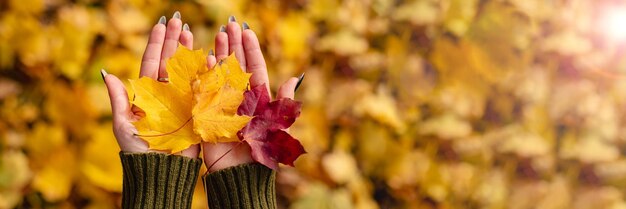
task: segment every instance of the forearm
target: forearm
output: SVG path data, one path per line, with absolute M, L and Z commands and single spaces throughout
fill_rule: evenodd
M 130 153 L 120 152 L 120 156 L 123 168 L 123 191 L 122 208 L 166 208 L 185 209 L 190 208 L 194 189 L 202 161 L 199 159 L 192 159 L 187 157 L 157 153 Z
M 276 172 L 258 163 L 235 166 L 208 174 L 203 179 L 209 206 L 212 209 L 240 208 L 244 209 L 263 208 L 276 208 L 275 187 L 275 180 Z

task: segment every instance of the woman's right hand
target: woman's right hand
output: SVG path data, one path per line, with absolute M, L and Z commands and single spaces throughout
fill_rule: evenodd
M 250 86 L 265 85 L 269 89 L 269 81 L 267 69 L 264 57 L 257 37 L 254 31 L 244 22 L 243 27 L 238 24 L 234 16 L 231 16 L 226 26 L 222 26 L 215 38 L 215 53 L 208 56 L 207 61 L 208 68 L 212 68 L 218 61 L 225 58 L 229 55 L 234 53 L 243 70 L 252 74 L 250 81 Z M 204 160 L 209 172 L 213 172 L 230 167 L 253 162 L 249 145 L 243 142 L 217 143 L 210 143 L 202 142 Z M 279 89 L 277 93 L 277 98 L 294 98 L 294 92 L 299 79 L 295 77 L 291 77 Z
M 165 65 L 168 58 L 174 55 L 179 43 L 192 50 L 193 44 L 193 35 L 186 24 L 182 24 L 180 12 L 175 12 L 172 18 L 166 24 L 166 19 L 163 15 L 152 29 L 146 49 L 143 55 L 140 71 L 140 77 L 146 76 L 162 82 L 167 82 L 167 74 Z M 141 153 L 146 152 L 161 152 L 154 150 L 150 150 L 147 143 L 135 135 L 137 131 L 132 122 L 137 121 L 143 117 L 144 113 L 141 109 L 130 105 L 124 85 L 116 76 L 108 74 L 103 70 L 102 75 L 108 91 L 112 109 L 113 121 L 113 131 L 117 141 L 122 151 L 127 152 Z M 194 145 L 177 154 L 196 159 L 198 157 L 200 149 L 199 145 Z

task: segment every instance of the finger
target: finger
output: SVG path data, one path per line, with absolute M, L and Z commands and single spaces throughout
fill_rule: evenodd
M 182 28 L 183 28 L 179 40 L 181 44 L 189 49 L 193 49 L 193 35 L 187 23 L 185 23 Z
M 264 84 L 269 87 L 269 81 L 267 69 L 263 54 L 260 48 L 260 44 L 256 35 L 252 30 L 247 27 L 245 27 L 243 34 L 243 45 L 247 62 L 247 72 L 252 73 L 250 80 L 250 83 L 252 87 Z M 244 23 L 246 26 L 248 24 Z
M 143 55 L 142 60 L 140 71 L 140 77 L 145 76 L 156 79 L 158 72 L 161 59 L 161 54 L 163 46 L 166 30 L 165 21 L 166 23 L 166 19 L 163 15 L 159 20 L 159 23 L 152 28 L 146 49 Z
M 229 49 L 228 53 L 229 55 L 233 53 L 234 53 L 241 66 L 244 71 L 246 70 L 246 59 L 243 48 L 242 41 L 242 33 L 240 25 L 236 22 L 236 20 L 234 16 L 230 16 L 229 18 L 229 22 L 226 27 L 226 29 L 228 36 L 228 43 Z
M 277 99 L 286 98 L 294 99 L 294 92 L 299 79 L 295 77 L 293 77 L 288 80 L 282 85 L 280 87 L 277 94 Z
M 212 69 L 215 65 L 217 61 L 213 50 L 212 48 L 209 52 L 209 53 L 207 57 L 207 67 L 210 69 Z
M 228 55 L 229 47 L 228 35 L 227 35 L 225 26 L 222 25 L 219 32 L 218 33 L 215 38 L 215 55 L 217 60 L 225 59 Z
M 116 76 L 109 74 L 103 69 L 101 71 L 109 96 L 114 120 L 127 120 L 130 112 L 130 105 L 127 93 L 123 84 Z
M 164 44 L 163 45 L 163 49 L 161 55 L 160 68 L 159 66 L 158 78 L 167 78 L 166 63 L 167 59 L 173 55 L 177 49 L 182 28 L 182 23 L 180 19 L 180 14 L 177 10 L 174 14 L 172 19 L 170 19 L 167 25 Z

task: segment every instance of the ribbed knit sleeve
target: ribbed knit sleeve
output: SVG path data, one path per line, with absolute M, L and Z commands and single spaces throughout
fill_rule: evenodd
M 211 173 L 207 175 L 203 178 L 209 206 L 210 209 L 224 209 L 228 208 L 247 209 L 272 209 L 276 208 L 275 185 L 275 171 L 257 163 L 253 164 L 246 164 L 232 167 Z
M 194 189 L 199 170 L 203 162 L 199 159 L 192 159 L 184 156 L 170 155 L 159 153 L 130 153 L 120 152 L 120 156 L 123 168 L 123 187 L 122 208 L 127 209 L 133 208 L 150 209 L 166 208 L 183 209 L 190 208 Z

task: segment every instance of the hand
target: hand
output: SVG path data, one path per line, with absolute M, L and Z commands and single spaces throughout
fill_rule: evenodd
M 250 79 L 250 86 L 266 85 L 269 92 L 269 79 L 266 64 L 256 35 L 245 22 L 242 29 L 233 16 L 231 16 L 227 25 L 222 27 L 215 38 L 215 54 L 207 56 L 207 64 L 210 69 L 220 60 L 225 58 L 230 54 L 234 53 L 242 68 L 249 73 L 253 73 Z M 204 160 L 209 172 L 220 170 L 229 167 L 252 162 L 250 147 L 246 143 L 238 142 L 233 142 L 229 143 L 202 143 Z M 279 89 L 277 93 L 277 98 L 294 98 L 294 91 L 299 79 L 294 77 L 286 81 Z M 231 149 L 232 151 L 219 160 L 219 158 Z
M 167 27 L 165 17 L 161 17 L 159 21 L 152 29 L 146 49 L 143 55 L 140 72 L 140 77 L 145 76 L 152 78 L 159 81 L 166 82 L 167 74 L 165 66 L 167 58 L 172 57 L 178 46 L 179 42 L 184 46 L 191 49 L 193 46 L 193 35 L 189 30 L 188 25 L 183 26 L 179 12 L 175 12 L 172 19 L 167 22 Z M 122 151 L 142 153 L 143 152 L 160 152 L 155 150 L 150 150 L 147 143 L 135 135 L 137 131 L 132 122 L 137 121 L 146 114 L 138 108 L 130 105 L 124 85 L 118 78 L 113 75 L 108 75 L 103 71 L 103 78 L 108 90 L 111 103 L 113 118 L 113 130 L 117 141 Z M 200 150 L 199 145 L 194 145 L 178 154 L 192 158 L 197 158 Z

